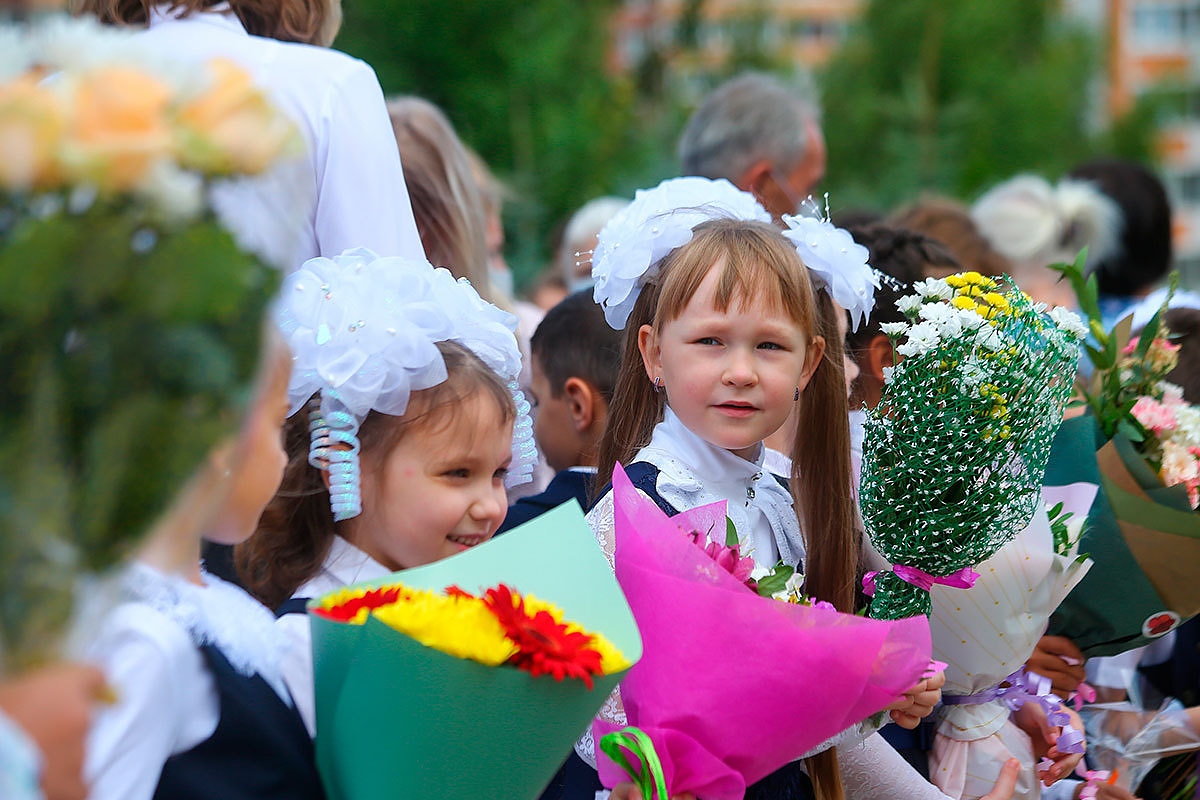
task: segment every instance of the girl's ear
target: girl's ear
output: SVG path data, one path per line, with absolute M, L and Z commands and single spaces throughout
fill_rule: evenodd
M 873 379 L 881 383 L 883 379 L 883 368 L 894 366 L 894 357 L 891 342 L 886 335 L 881 334 L 874 337 L 869 343 L 866 349 L 865 366 Z
M 638 331 L 638 347 L 641 354 L 644 367 L 649 381 L 653 382 L 656 377 L 661 377 L 662 368 L 661 357 L 661 348 L 658 337 L 653 326 L 647 324 L 640 327 Z
M 812 378 L 824 355 L 826 344 L 823 336 L 814 336 L 805 348 L 805 364 L 798 386 L 802 392 Z

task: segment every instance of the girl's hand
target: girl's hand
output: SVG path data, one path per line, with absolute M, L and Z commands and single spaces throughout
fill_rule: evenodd
M 1077 646 L 1068 638 L 1056 636 L 1043 636 L 1039 641 L 1034 652 L 1025 664 L 1029 670 L 1051 679 L 1053 691 L 1065 700 L 1085 678 L 1084 656 Z
M 1030 737 L 1034 757 L 1040 759 L 1049 759 L 1053 763 L 1044 768 L 1038 768 L 1037 773 L 1043 784 L 1048 786 L 1060 779 L 1072 773 L 1083 758 L 1083 754 L 1075 753 L 1062 753 L 1057 750 L 1057 742 L 1062 728 L 1050 725 L 1045 712 L 1039 704 L 1030 702 L 1023 706 L 1012 715 L 1013 722 Z M 1069 709 L 1064 709 L 1071 719 L 1071 724 L 1080 730 L 1084 730 L 1082 721 L 1078 714 Z
M 634 783 L 629 782 L 616 785 L 611 792 L 609 800 L 644 800 L 642 794 Z M 672 796 L 671 800 L 696 800 L 695 794 L 687 793 Z
M 993 789 L 979 800 L 1011 800 L 1015 790 L 1020 768 L 1020 762 L 1014 758 L 1009 758 L 1004 765 Z
M 107 691 L 103 674 L 92 666 L 58 663 L 0 683 L 0 709 L 21 728 L 38 747 L 43 758 L 42 788 L 47 800 L 85 800 L 87 791 L 82 775 L 86 740 L 94 705 L 101 700 Z
M 900 700 L 887 707 L 891 720 L 905 729 L 915 729 L 923 718 L 927 717 L 941 699 L 941 688 L 945 682 L 945 671 L 938 671 L 909 689 Z

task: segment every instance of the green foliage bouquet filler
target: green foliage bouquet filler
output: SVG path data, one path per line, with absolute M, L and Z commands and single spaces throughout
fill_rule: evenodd
M 892 571 L 868 575 L 864 588 L 875 591 L 870 615 L 887 620 L 931 613 L 929 587 L 934 583 L 968 587 L 975 577 L 971 568 L 988 558 L 1027 524 L 1035 509 L 1050 445 L 1070 394 L 1085 328 L 1073 312 L 1036 305 L 1020 290 L 972 271 L 941 280 L 931 279 L 916 284 L 916 293 L 898 302 L 909 322 L 884 324 L 898 359 L 886 382 L 880 403 L 867 416 L 860 498 L 863 522 L 875 548 L 895 566 Z

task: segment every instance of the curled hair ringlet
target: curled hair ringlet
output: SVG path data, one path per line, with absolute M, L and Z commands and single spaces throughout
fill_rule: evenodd
M 255 533 L 234 549 L 235 565 L 245 588 L 270 609 L 276 608 L 319 571 L 334 540 L 346 523 L 335 523 L 322 471 L 309 463 L 309 414 L 303 409 L 288 419 L 284 426 L 284 446 L 289 459 L 280 488 L 264 510 Z M 435 386 L 412 393 L 405 414 L 397 416 L 371 411 L 359 426 L 358 435 L 363 447 L 360 455 L 363 471 L 382 467 L 386 457 L 405 435 L 416 430 L 442 430 L 459 424 L 462 402 L 481 395 L 494 401 L 504 423 L 514 421 L 517 413 L 513 397 L 502 379 L 464 346 L 445 340 L 436 344 L 445 362 L 448 378 Z

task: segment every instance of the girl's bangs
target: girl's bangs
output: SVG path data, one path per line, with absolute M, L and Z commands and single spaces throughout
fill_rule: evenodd
M 714 265 L 721 270 L 715 299 L 717 310 L 724 312 L 734 305 L 765 308 L 773 312 L 781 312 L 809 331 L 813 330 L 815 319 L 812 291 L 806 269 L 792 245 L 774 228 L 764 223 L 729 220 L 717 220 L 697 227 L 694 238 L 670 255 L 663 271 L 665 275 L 657 306 L 656 322 L 660 324 L 679 317 Z

